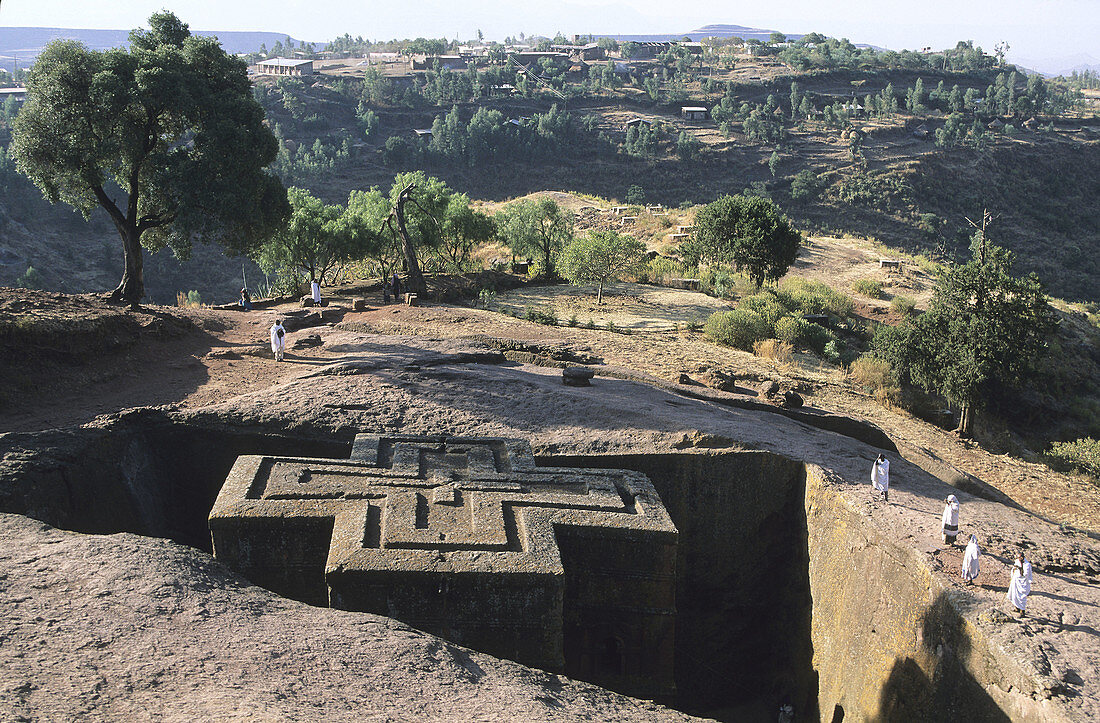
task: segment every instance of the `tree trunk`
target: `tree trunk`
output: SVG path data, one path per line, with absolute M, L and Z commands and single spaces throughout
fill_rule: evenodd
M 123 244 L 124 254 L 124 271 L 121 281 L 108 297 L 111 301 L 128 303 L 132 306 L 136 306 L 144 296 L 143 265 L 142 248 L 140 242 L 140 235 L 136 227 L 125 224 L 120 225 L 116 224 Z
M 597 305 L 602 304 L 602 286 L 603 286 L 602 282 L 598 282 L 597 301 Z
M 414 187 L 410 185 L 400 193 L 396 206 L 396 216 L 398 224 L 398 228 L 408 272 L 407 292 L 423 296 L 427 290 L 424 279 L 419 267 L 416 255 L 416 251 L 407 232 L 404 207 L 409 198 L 411 192 Z
M 968 404 L 963 404 L 960 408 L 960 417 L 958 425 L 954 431 L 960 438 L 971 438 L 973 433 L 973 413 L 972 406 Z

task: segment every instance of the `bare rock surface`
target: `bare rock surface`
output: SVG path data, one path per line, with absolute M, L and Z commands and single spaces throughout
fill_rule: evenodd
M 549 721 L 654 721 L 699 720 L 659 706 L 464 649 L 384 617 L 314 607 L 285 599 L 247 583 L 203 553 L 167 541 L 127 534 L 89 536 L 61 531 L 17 515 L 0 515 L 0 642 L 0 718 L 7 720 L 104 720 Z
M 1058 699 L 1071 718 L 1100 719 L 1100 646 L 1095 635 L 1100 626 L 1100 545 L 1083 533 L 1049 523 L 1023 511 L 949 486 L 914 462 L 892 453 L 890 505 L 878 502 L 868 482 L 870 466 L 881 449 L 843 435 L 810 426 L 777 412 L 721 405 L 723 393 L 692 387 L 692 398 L 630 380 L 602 377 L 597 366 L 597 383 L 589 390 L 561 386 L 559 369 L 498 361 L 479 346 L 454 339 L 443 340 L 325 331 L 326 346 L 338 345 L 347 354 L 342 362 L 306 370 L 289 382 L 195 413 L 217 413 L 242 422 L 274 422 L 422 434 L 447 430 L 454 434 L 529 438 L 538 454 L 594 454 L 666 452 L 684 448 L 684 439 L 726 439 L 742 448 L 765 450 L 821 467 L 847 507 L 858 512 L 871 530 L 914 551 L 927 573 L 952 590 L 952 598 L 1012 664 L 1031 672 L 1037 688 L 1026 695 Z M 977 533 L 985 550 L 980 585 L 966 590 L 959 579 L 962 548 L 944 548 L 940 540 L 940 513 L 947 493 L 955 493 L 962 503 L 959 540 Z M 1027 619 L 990 618 L 989 611 L 1011 612 L 1004 598 L 1013 553 L 1022 547 L 1035 566 L 1035 581 Z

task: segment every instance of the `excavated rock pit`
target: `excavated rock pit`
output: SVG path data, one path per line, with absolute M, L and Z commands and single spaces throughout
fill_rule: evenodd
M 764 451 L 700 451 L 675 453 L 543 456 L 539 465 L 618 468 L 642 471 L 652 480 L 680 534 L 676 587 L 675 697 L 661 702 L 684 711 L 731 720 L 772 718 L 778 705 L 792 703 L 801 719 L 957 719 L 998 720 L 1060 715 L 1036 690 L 1035 677 L 997 650 L 951 600 L 955 592 L 934 579 L 920 555 L 867 523 L 865 516 L 836 493 L 828 476 L 818 468 Z M 169 539 L 204 551 L 211 549 L 206 517 L 233 462 L 242 454 L 345 458 L 356 429 L 289 428 L 284 424 L 240 424 L 210 413 L 189 417 L 149 408 L 122 414 L 82 428 L 0 436 L 0 510 L 32 517 L 63 529 L 92 534 L 127 532 Z

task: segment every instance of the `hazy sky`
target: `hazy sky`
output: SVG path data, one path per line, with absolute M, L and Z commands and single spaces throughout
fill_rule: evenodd
M 278 32 L 313 41 L 326 41 L 346 32 L 373 40 L 422 36 L 469 39 L 480 29 L 487 38 L 499 40 L 508 35 L 566 33 L 668 33 L 689 31 L 706 24 L 735 24 L 798 33 L 813 31 L 896 49 L 949 46 L 961 39 L 971 39 L 989 51 L 1000 40 L 1010 43 L 1009 59 L 1067 57 L 1085 53 L 1100 58 L 1100 0 L 846 0 L 838 3 L 819 0 L 781 0 L 777 2 L 726 0 L 598 0 L 563 2 L 547 0 L 267 0 L 129 0 L 0 0 L 0 26 L 31 26 L 124 29 L 142 25 L 150 13 L 168 7 L 195 30 L 261 30 Z

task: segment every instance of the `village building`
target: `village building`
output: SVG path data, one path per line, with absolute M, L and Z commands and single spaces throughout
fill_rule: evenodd
M 411 70 L 416 71 L 432 70 L 433 69 L 464 70 L 467 66 L 467 60 L 461 56 L 455 55 L 450 55 L 430 56 L 422 54 L 413 54 L 410 59 Z
M 289 76 L 308 76 L 314 74 L 313 60 L 304 59 L 292 59 L 279 57 L 258 62 L 255 67 L 257 74 L 266 75 Z
M 706 107 L 690 106 L 685 106 L 681 108 L 681 117 L 686 120 L 699 121 L 708 119 L 708 111 Z
M 0 88 L 0 104 L 4 103 L 9 98 L 14 99 L 16 103 L 22 104 L 26 99 L 27 89 L 24 87 L 12 87 L 10 88 Z
M 571 59 L 568 53 L 545 51 L 525 51 L 523 52 L 509 52 L 509 58 L 523 65 L 529 65 L 540 61 L 545 58 L 555 61 L 566 63 Z

